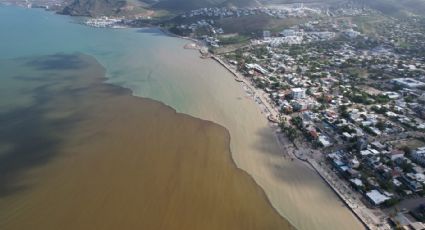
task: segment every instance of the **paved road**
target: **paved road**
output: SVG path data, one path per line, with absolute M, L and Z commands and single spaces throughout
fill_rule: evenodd
M 381 230 L 391 229 L 391 228 L 386 221 L 386 214 L 379 209 L 369 209 L 361 200 L 361 194 L 353 190 L 349 185 L 347 181 L 341 179 L 324 163 L 319 165 L 317 161 L 309 159 L 310 164 L 315 168 L 318 173 L 326 180 L 331 187 L 346 204 L 365 224 L 369 229 L 377 230 Z
M 361 200 L 361 195 L 359 194 L 350 187 L 347 181 L 340 179 L 329 167 L 325 166 L 327 164 L 320 164 L 315 160 L 308 156 L 312 150 L 302 147 L 295 151 L 284 139 L 286 138 L 278 136 L 279 142 L 283 147 L 291 158 L 295 157 L 309 163 L 316 171 L 329 185 L 331 187 L 353 212 L 366 225 L 368 229 L 377 230 L 386 230 L 392 228 L 385 222 L 386 216 L 380 209 L 373 210 L 366 207 Z M 281 115 L 277 109 L 272 104 L 267 94 L 263 90 L 255 88 L 250 81 L 241 75 L 233 68 L 227 64 L 218 57 L 213 55 L 212 58 L 225 67 L 228 71 L 232 73 L 237 81 L 241 82 L 250 90 L 255 101 L 263 105 L 270 118 L 277 121 Z M 288 121 L 291 119 L 285 119 Z M 337 147 L 339 148 L 343 145 Z

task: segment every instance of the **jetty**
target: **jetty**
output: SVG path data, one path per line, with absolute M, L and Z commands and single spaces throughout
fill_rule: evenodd
M 200 52 L 201 56 L 201 58 L 206 59 L 211 57 L 211 56 L 210 52 L 209 52 L 207 47 L 203 46 L 198 43 L 189 43 L 184 46 L 184 49 L 188 49 L 197 50 Z

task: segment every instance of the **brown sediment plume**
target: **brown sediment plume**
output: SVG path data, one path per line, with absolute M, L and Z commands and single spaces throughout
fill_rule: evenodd
M 15 108 L 0 112 L 0 229 L 162 229 L 292 229 L 291 225 L 273 209 L 263 192 L 247 174 L 237 168 L 232 161 L 229 148 L 230 137 L 227 131 L 219 125 L 177 113 L 171 108 L 155 101 L 131 96 L 131 91 L 103 83 L 104 70 L 93 58 L 83 55 L 54 55 L 50 56 L 0 62 L 0 69 L 4 70 L 4 77 L 13 79 L 9 86 L 20 86 L 19 97 L 26 97 L 25 103 L 19 104 Z

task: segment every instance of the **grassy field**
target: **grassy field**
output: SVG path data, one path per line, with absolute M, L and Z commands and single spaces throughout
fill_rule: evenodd
M 252 36 L 253 34 L 257 34 L 261 35 L 263 30 L 269 30 L 277 32 L 281 30 L 292 26 L 301 23 L 308 19 L 301 19 L 293 18 L 281 19 L 272 17 L 265 15 L 251 15 L 253 16 L 248 16 L 237 18 L 225 18 L 217 21 L 217 26 L 221 27 L 227 33 L 235 33 Z
M 402 0 L 404 1 L 396 0 L 375 0 L 371 1 L 361 0 L 357 0 L 370 7 L 378 10 L 382 12 L 387 15 L 394 16 L 405 16 L 413 13 L 414 14 L 420 15 L 424 16 L 425 8 L 425 1 L 423 0 Z
M 352 23 L 356 24 L 358 26 L 358 30 L 362 33 L 370 35 L 375 35 L 377 34 L 376 29 L 379 24 L 380 23 L 386 20 L 389 20 L 389 18 L 382 15 L 374 15 L 372 16 L 360 16 L 352 17 L 351 19 Z
M 394 141 L 393 144 L 395 144 L 396 148 L 403 149 L 407 146 L 408 148 L 412 150 L 416 149 L 420 147 L 423 147 L 425 144 L 423 141 L 417 139 L 411 138 L 409 139 L 397 141 Z

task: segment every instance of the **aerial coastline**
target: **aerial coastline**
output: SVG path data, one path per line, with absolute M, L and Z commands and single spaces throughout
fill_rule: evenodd
M 104 83 L 104 70 L 92 57 L 79 54 L 59 54 L 46 56 L 0 61 L 2 72 L 8 79 L 16 73 L 24 74 L 31 69 L 32 77 L 9 79 L 11 86 L 19 86 L 33 93 L 25 96 L 37 98 L 28 104 L 16 104 L 18 108 L 31 111 L 32 115 L 20 117 L 24 124 L 36 126 L 27 133 L 30 139 L 37 135 L 42 139 L 27 143 L 37 149 L 30 154 L 2 150 L 3 154 L 13 159 L 15 153 L 22 158 L 31 159 L 32 155 L 48 160 L 47 164 L 41 162 L 18 170 L 19 159 L 4 161 L 0 164 L 0 169 L 8 171 L 8 175 L 2 175 L 1 192 L 26 185 L 29 190 L 2 195 L 0 222 L 2 229 L 20 229 L 24 228 L 39 229 L 91 229 L 102 226 L 102 229 L 130 228 L 167 229 L 240 229 L 292 229 L 291 225 L 280 216 L 270 205 L 263 192 L 246 173 L 236 168 L 229 152 L 229 136 L 224 127 L 180 113 L 160 102 L 132 96 L 130 90 Z M 10 131 L 8 141 L 13 143 L 27 141 L 18 137 L 19 133 Z M 35 115 L 42 117 L 44 126 L 37 129 Z M 76 64 L 71 67 L 64 65 L 63 69 L 55 66 L 59 62 Z M 51 150 L 42 143 L 47 140 L 56 146 Z M 6 129 L 11 130 L 22 124 L 17 122 Z M 24 83 L 29 79 L 37 79 L 37 84 Z M 19 66 L 22 72 L 10 71 Z M 2 111 L 3 116 L 15 110 Z M 61 131 L 60 127 L 67 127 L 66 131 Z M 42 135 L 45 131 L 52 136 Z M 24 181 L 34 181 L 30 185 Z M 55 134 L 55 139 L 49 139 Z
M 272 130 L 269 126 L 267 120 L 243 88 L 232 79 L 226 70 L 214 62 L 200 59 L 197 51 L 183 50 L 184 41 L 174 42 L 181 45 L 177 46 L 173 44 L 154 51 L 155 53 L 151 58 L 159 58 L 160 62 L 169 63 L 160 69 L 165 73 L 155 73 L 156 77 L 168 76 L 170 72 L 177 77 L 172 87 L 182 87 L 177 92 L 184 92 L 190 94 L 184 97 L 187 105 L 180 107 L 174 100 L 177 96 L 163 97 L 169 95 L 151 95 L 146 93 L 151 91 L 140 90 L 133 82 L 137 82 L 141 70 L 136 70 L 131 74 L 137 78 L 126 84 L 129 76 L 115 75 L 109 76 L 108 82 L 130 88 L 134 95 L 152 98 L 170 105 L 179 111 L 206 120 L 210 120 L 227 128 L 231 134 L 231 154 L 238 167 L 249 173 L 264 190 L 273 207 L 293 225 L 300 229 L 322 228 L 339 229 L 343 224 L 354 220 L 350 213 L 342 207 L 330 190 L 320 181 L 317 175 L 312 174 L 308 170 L 283 158 Z M 310 186 L 308 190 L 291 183 L 292 178 L 302 181 L 308 181 Z M 111 68 L 111 63 L 103 57 L 99 59 L 102 64 Z M 191 62 L 191 71 L 187 72 L 180 67 L 186 65 Z M 134 60 L 133 56 L 140 56 L 139 52 L 131 55 L 126 64 Z M 275 171 L 274 164 L 281 166 L 288 164 L 279 171 Z M 88 35 L 90 30 L 73 24 L 73 28 L 84 29 Z M 327 210 L 327 216 L 320 215 L 319 210 Z M 170 49 L 178 54 L 178 59 L 170 54 Z M 103 34 L 108 30 L 94 30 L 93 32 Z M 350 225 L 355 229 L 360 225 L 356 222 Z M 286 175 L 291 176 L 282 182 L 280 177 L 286 177 Z M 332 219 L 336 216 L 340 217 L 336 223 Z M 152 92 L 158 92 L 155 88 L 151 85 Z M 145 53 L 148 50 L 142 49 L 143 55 L 149 55 Z M 217 89 L 221 89 L 221 93 L 217 95 Z M 123 30 L 116 33 L 127 33 Z M 171 40 L 164 37 L 160 40 Z M 115 72 L 113 68 L 108 74 Z M 135 62 L 139 67 L 141 62 Z M 141 86 L 148 87 L 149 85 L 144 84 Z M 197 100 L 188 100 L 195 97 Z M 156 42 L 159 38 L 153 38 Z M 117 59 L 112 60 L 115 64 Z
M 309 169 L 303 164 L 299 165 L 285 157 L 278 145 L 274 132 L 263 113 L 243 88 L 233 80 L 226 70 L 212 61 L 199 59 L 199 55 L 189 50 L 180 52 L 185 42 L 180 42 L 181 46 L 175 48 L 180 55 L 178 60 L 169 54 L 170 50 L 157 50 L 156 53 L 163 63 L 171 63 L 163 67 L 171 72 L 175 71 L 190 62 L 192 67 L 190 73 L 183 73 L 191 77 L 175 82 L 175 86 L 183 87 L 195 100 L 191 100 L 187 107 L 179 108 L 178 111 L 203 119 L 213 121 L 227 128 L 231 134 L 231 151 L 233 159 L 239 167 L 249 173 L 264 190 L 269 200 L 279 213 L 299 229 L 338 229 L 346 223 L 351 223 L 350 225 L 353 229 L 357 229 L 361 226 L 350 212 L 344 208 L 329 188 Z M 138 85 L 131 82 L 127 85 L 120 82 L 129 81 L 114 75 L 109 81 L 132 89 L 134 95 L 153 98 L 164 102 L 169 105 L 175 105 L 168 99 L 150 95 L 138 89 Z M 310 184 L 308 188 L 298 185 L 297 181 Z M 220 94 L 215 93 L 221 88 Z M 156 73 L 158 77 L 164 74 Z M 327 210 L 321 214 L 320 210 Z M 335 222 L 335 215 L 339 217 Z M 274 167 L 280 167 L 279 171 Z
M 96 41 L 75 49 L 92 55 L 106 67 L 107 83 L 130 89 L 134 96 L 160 101 L 181 113 L 218 124 L 228 130 L 231 161 L 257 184 L 274 210 L 295 229 L 390 229 L 401 226 L 420 229 L 422 204 L 411 205 L 412 200 L 422 200 L 425 182 L 422 157 L 425 144 L 423 109 L 425 91 L 424 60 L 421 54 L 425 44 L 421 39 L 423 21 L 419 15 L 399 20 L 376 8 L 350 2 L 332 7 L 320 4 L 292 4 L 279 6 L 219 7 L 185 9 L 168 18 L 156 16 L 156 11 L 150 11 L 131 16 L 122 14 L 128 6 L 120 8 L 120 14 L 105 16 L 70 5 L 60 12 L 75 15 L 90 12 L 83 21 L 84 27 L 115 28 L 142 28 L 133 36 L 134 29 L 116 31 L 116 38 L 127 39 L 128 45 L 122 46 L 118 55 L 111 49 L 103 49 L 111 43 L 106 39 L 98 46 Z M 93 34 L 107 34 L 108 29 L 94 29 Z M 145 47 L 138 47 L 140 38 L 144 39 Z M 93 32 L 89 29 L 83 29 L 88 34 Z M 232 26 L 233 22 L 241 26 Z

